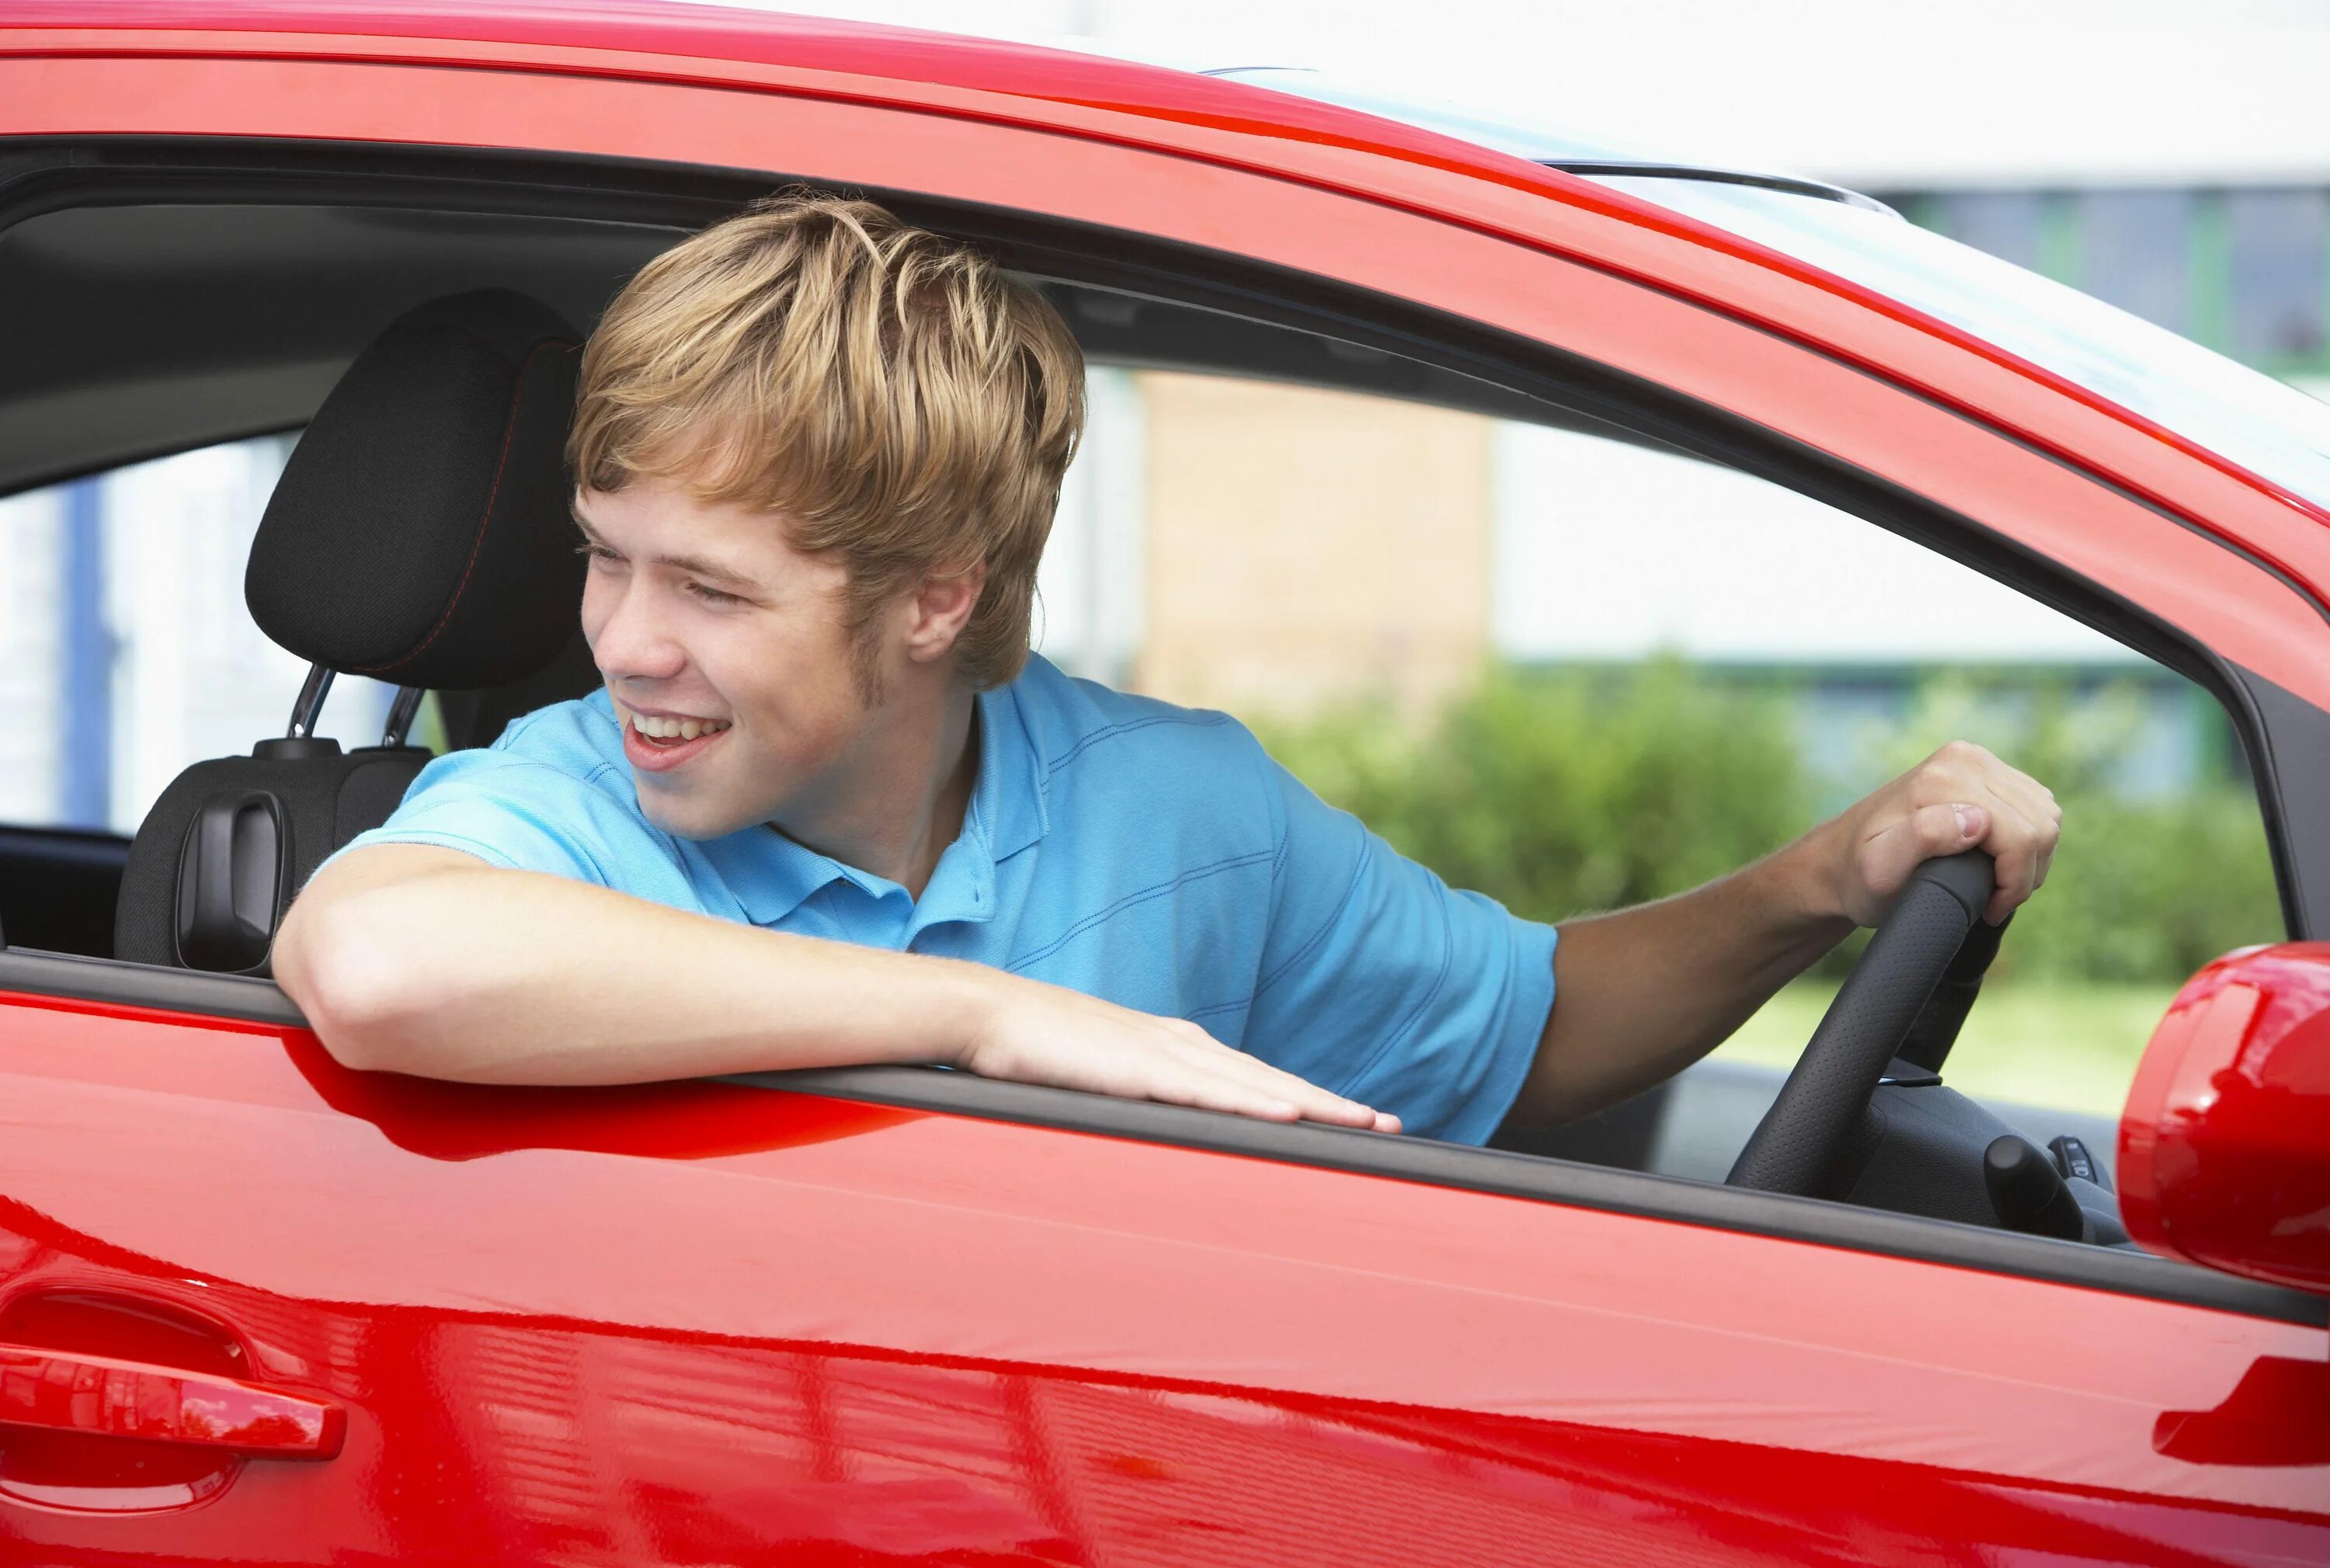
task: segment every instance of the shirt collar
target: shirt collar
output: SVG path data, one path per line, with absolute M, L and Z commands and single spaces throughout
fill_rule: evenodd
M 1037 843 L 1047 829 L 1047 770 L 1028 733 L 1012 684 L 979 694 L 980 765 L 961 831 L 933 874 L 914 923 L 918 928 L 940 919 L 989 920 L 995 911 L 994 867 Z M 874 898 L 905 894 L 900 885 L 813 850 L 763 824 L 687 845 L 702 856 L 756 926 L 777 923 L 832 882 L 848 880 Z

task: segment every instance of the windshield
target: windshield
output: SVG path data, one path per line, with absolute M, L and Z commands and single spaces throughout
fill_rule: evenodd
M 1673 178 L 1597 175 L 1596 182 L 1750 240 L 1915 307 L 2091 391 L 2316 504 L 2330 508 L 2330 405 L 2114 307 L 1883 212 L 1767 188 Z M 1539 161 L 1704 162 L 1664 151 L 1617 150 L 1559 131 L 1511 127 L 1351 90 L 1316 72 L 1276 69 L 1219 73 L 1391 118 Z

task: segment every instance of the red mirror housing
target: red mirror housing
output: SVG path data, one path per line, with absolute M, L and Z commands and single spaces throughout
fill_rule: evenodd
M 2132 1238 L 2147 1249 L 2221 1270 L 2330 1296 L 2330 943 L 2308 942 L 2240 950 L 2206 966 L 2180 990 L 2142 1058 L 2120 1127 L 2117 1170 L 2124 1218 Z

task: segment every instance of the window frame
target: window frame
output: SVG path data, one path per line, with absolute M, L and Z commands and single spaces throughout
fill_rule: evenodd
M 2196 681 L 2227 709 L 2256 778 L 2292 933 L 2330 923 L 2297 896 L 2296 864 L 2330 890 L 2330 827 L 2299 839 L 2282 827 L 2290 802 L 2278 765 L 2302 758 L 2317 776 L 2330 775 L 2330 713 L 2228 660 L 2189 632 L 1974 518 L 1777 430 L 1577 352 L 1350 284 L 1215 250 L 923 193 L 870 189 L 905 215 L 982 241 L 1017 269 L 1248 318 L 1381 354 L 1380 364 L 1418 364 L 1781 484 L 1937 551 L 2097 628 Z M 1755 1193 L 1504 1151 L 1376 1138 L 1327 1128 L 1283 1126 L 914 1068 L 866 1068 L 744 1076 L 762 1087 L 1179 1145 L 1814 1242 L 2313 1324 L 2330 1322 L 2330 1303 L 2160 1259 L 1805 1199 Z M 282 199 L 406 205 L 419 198 L 482 213 L 550 211 L 649 222 L 700 222 L 781 178 L 763 171 L 678 168 L 631 160 L 336 144 L 104 139 L 124 160 L 41 183 L 29 207 L 44 211 L 82 201 Z M 0 950 L 0 992 L 304 1027 L 297 1009 L 271 983 L 51 954 Z M 1925 399 L 2006 451 L 2045 458 L 2094 485 L 2106 482 L 1932 397 Z M 0 229 L 29 213 L 0 189 Z M 2226 543 L 2264 573 L 2273 566 Z M 2115 496 L 2170 515 L 2109 485 Z

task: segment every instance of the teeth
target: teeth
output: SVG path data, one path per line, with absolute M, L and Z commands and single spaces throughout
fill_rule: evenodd
M 658 739 L 692 741 L 704 735 L 721 732 L 733 726 L 727 722 L 648 715 L 625 708 L 622 713 L 632 729 L 643 736 Z

